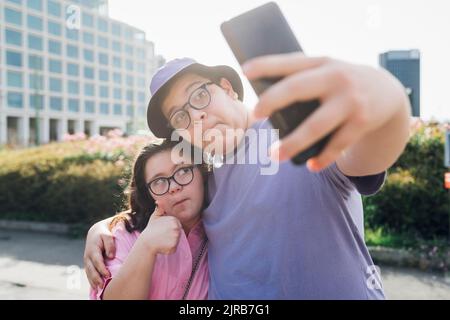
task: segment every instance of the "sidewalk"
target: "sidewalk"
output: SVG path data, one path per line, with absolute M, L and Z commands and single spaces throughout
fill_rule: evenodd
M 88 299 L 89 284 L 84 273 L 82 257 L 84 248 L 84 240 L 76 239 L 69 239 L 63 236 L 32 232 L 8 231 L 0 230 L 0 299 Z M 416 270 L 381 266 L 381 273 L 386 294 L 389 299 L 450 299 L 450 274 L 446 277 L 439 274 L 421 272 Z
M 83 269 L 83 263 L 82 259 L 84 247 L 84 240 L 76 239 L 69 239 L 63 236 L 32 232 L 8 231 L 0 230 L 0 299 L 88 299 L 89 285 Z

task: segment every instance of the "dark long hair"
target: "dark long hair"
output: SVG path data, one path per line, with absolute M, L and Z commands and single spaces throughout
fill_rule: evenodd
M 124 222 L 127 231 L 130 232 L 137 231 L 142 232 L 147 225 L 151 215 L 154 211 L 156 207 L 155 202 L 150 193 L 146 184 L 145 177 L 145 167 L 148 160 L 153 156 L 164 151 L 171 150 L 180 142 L 166 139 L 161 142 L 163 143 L 152 143 L 142 148 L 135 160 L 129 184 L 125 191 L 127 198 L 127 205 L 128 209 L 116 215 L 110 225 L 111 230 L 118 222 Z M 206 190 L 207 176 L 209 169 L 202 163 L 200 170 L 204 179 L 205 187 L 205 201 L 207 193 Z M 190 153 L 193 154 L 194 150 Z

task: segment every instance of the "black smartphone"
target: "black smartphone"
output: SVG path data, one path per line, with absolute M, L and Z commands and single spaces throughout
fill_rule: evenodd
M 261 6 L 249 11 L 221 24 L 221 30 L 227 42 L 240 65 L 252 58 L 265 55 L 274 54 L 281 54 L 302 51 L 301 47 L 294 34 L 277 4 L 273 2 L 270 2 Z M 319 100 L 312 100 L 310 101 L 296 103 L 274 113 L 270 116 L 270 120 L 274 128 L 279 129 L 279 137 L 282 138 L 291 132 L 315 110 L 319 107 Z M 319 154 L 326 144 L 332 134 L 329 134 L 307 149 L 292 158 L 292 162 L 299 165 L 304 163 L 310 158 Z M 279 78 L 268 78 L 251 81 L 252 86 L 258 96 L 262 94 L 266 89 L 281 79 Z

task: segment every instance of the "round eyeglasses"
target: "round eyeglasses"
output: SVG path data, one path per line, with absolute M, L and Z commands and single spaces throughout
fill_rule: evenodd
M 215 84 L 212 82 L 207 82 L 202 85 L 198 88 L 192 92 L 187 103 L 183 105 L 183 107 L 174 113 L 170 116 L 169 121 L 171 127 L 176 130 L 183 130 L 189 127 L 191 122 L 191 118 L 186 106 L 189 106 L 194 109 L 199 110 L 206 108 L 210 104 L 211 100 L 211 95 L 207 88 L 208 85 Z
M 193 170 L 195 166 L 190 166 L 188 167 L 183 167 L 175 171 L 172 176 L 168 177 L 160 177 L 153 180 L 148 183 L 147 186 L 152 193 L 159 196 L 163 195 L 169 191 L 170 187 L 171 180 L 174 180 L 177 184 L 181 186 L 185 186 L 189 184 L 193 181 L 194 176 L 194 172 Z

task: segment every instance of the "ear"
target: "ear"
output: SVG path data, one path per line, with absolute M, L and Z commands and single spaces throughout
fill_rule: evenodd
M 234 91 L 232 86 L 229 80 L 225 78 L 221 78 L 219 84 L 220 86 L 232 99 L 237 100 L 238 98 L 238 94 Z

